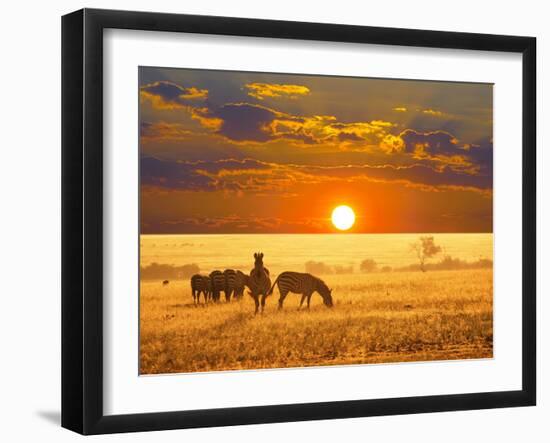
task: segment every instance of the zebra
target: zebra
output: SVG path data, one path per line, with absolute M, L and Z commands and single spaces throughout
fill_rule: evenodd
M 323 299 L 324 304 L 328 307 L 333 307 L 332 291 L 322 280 L 308 273 L 302 273 L 286 271 L 279 275 L 269 290 L 269 294 L 272 294 L 276 284 L 280 293 L 280 297 L 278 303 L 278 308 L 282 309 L 284 300 L 289 292 L 301 294 L 300 309 L 307 297 L 307 307 L 309 310 L 311 295 L 316 291 L 320 294 Z
M 213 301 L 217 303 L 220 299 L 220 292 L 225 290 L 225 278 L 222 272 L 218 270 L 213 270 L 209 276 L 211 280 L 211 287 L 212 285 L 211 296 Z
M 204 301 L 206 305 L 209 297 L 210 287 L 210 278 L 199 274 L 196 274 L 191 277 L 191 287 L 193 299 L 195 304 L 197 304 L 200 302 L 200 298 L 201 292 L 204 296 Z
M 206 291 L 205 297 L 205 301 L 208 302 L 208 300 L 212 298 L 212 282 L 210 276 L 203 276 L 203 279 L 205 283 Z
M 265 301 L 268 295 L 271 284 L 271 280 L 269 276 L 269 272 L 263 265 L 263 259 L 264 253 L 254 253 L 255 263 L 254 268 L 250 272 L 250 276 L 248 285 L 250 289 L 249 293 L 255 302 L 255 314 L 257 314 L 259 309 L 260 301 L 259 299 L 261 294 L 261 312 L 263 313 L 265 305 Z
M 169 280 L 163 280 L 162 284 L 163 286 L 167 286 L 169 284 Z
M 235 274 L 235 282 L 234 293 L 233 295 L 235 299 L 239 300 L 243 297 L 244 293 L 245 286 L 248 286 L 250 289 L 249 282 L 250 276 L 246 274 L 239 270 L 237 270 Z
M 236 288 L 236 271 L 232 269 L 226 269 L 223 273 L 225 281 L 224 288 L 225 297 L 227 302 L 229 302 L 231 298 L 231 295 L 235 292 Z

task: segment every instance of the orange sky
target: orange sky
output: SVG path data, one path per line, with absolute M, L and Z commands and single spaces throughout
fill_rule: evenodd
M 354 209 L 358 220 L 349 232 L 492 232 L 492 85 L 456 83 L 176 69 L 140 68 L 141 232 L 147 233 L 320 233 L 336 231 L 330 221 L 331 210 L 337 205 L 346 204 Z

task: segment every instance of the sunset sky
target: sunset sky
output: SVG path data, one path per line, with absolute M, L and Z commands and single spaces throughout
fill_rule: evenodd
M 140 73 L 141 232 L 145 234 L 190 233 L 314 233 L 337 232 L 330 220 L 332 209 L 343 204 L 350 206 L 356 214 L 356 223 L 348 232 L 362 233 L 411 232 L 492 232 L 493 151 L 492 134 L 492 85 L 341 77 L 154 68 L 142 67 Z

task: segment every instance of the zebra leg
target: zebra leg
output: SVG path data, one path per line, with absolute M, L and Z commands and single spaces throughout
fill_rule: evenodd
M 278 309 L 282 309 L 283 308 L 283 304 L 284 300 L 286 297 L 288 293 L 288 291 L 280 291 L 280 297 L 278 303 Z
M 196 304 L 196 296 L 195 289 L 192 289 L 192 295 L 194 304 Z
M 261 305 L 261 309 L 262 315 L 264 310 L 265 306 L 265 302 L 267 297 L 267 294 L 262 294 Z
M 304 301 L 305 301 L 306 297 L 306 294 L 302 294 L 301 300 L 300 302 L 299 309 L 301 309 Z
M 225 291 L 225 294 L 226 302 L 230 302 L 232 293 L 232 290 L 229 289 Z
M 312 295 L 312 293 L 308 293 L 310 294 L 307 294 L 307 307 L 309 310 L 310 306 L 310 302 Z
M 233 296 L 234 299 L 236 300 L 240 300 L 243 294 L 243 290 L 242 292 L 241 288 L 237 288 L 239 289 L 235 289 Z
M 258 294 L 254 294 L 253 296 L 255 304 L 255 316 L 258 312 L 259 308 L 259 296 Z

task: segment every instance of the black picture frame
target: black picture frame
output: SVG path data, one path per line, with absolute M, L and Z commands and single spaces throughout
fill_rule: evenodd
M 62 20 L 62 426 L 82 434 L 96 434 L 311 420 L 509 407 L 535 405 L 536 401 L 536 38 L 388 28 L 156 13 L 83 9 L 64 16 Z M 103 415 L 103 301 L 102 297 L 103 271 L 103 31 L 109 28 L 308 40 L 509 52 L 522 54 L 523 74 L 522 156 L 523 160 L 522 307 L 522 389 L 514 391 L 467 393 L 462 394 L 262 406 L 121 415 Z

